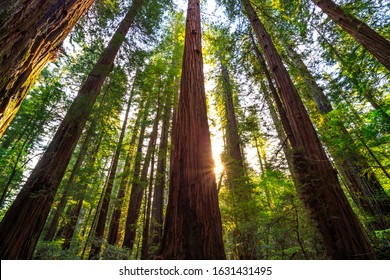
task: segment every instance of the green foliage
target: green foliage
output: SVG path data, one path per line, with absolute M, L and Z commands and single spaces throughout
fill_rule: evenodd
M 43 242 L 43 241 L 38 243 L 33 259 L 38 260 L 80 260 L 80 258 L 77 253 L 77 247 L 72 247 L 71 249 L 67 250 L 63 250 L 59 241 L 53 242 Z

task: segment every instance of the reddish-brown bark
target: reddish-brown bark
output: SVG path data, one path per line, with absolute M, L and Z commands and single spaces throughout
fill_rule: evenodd
M 98 239 L 98 242 L 92 244 L 91 250 L 89 255 L 89 259 L 94 259 L 98 257 L 100 253 L 101 249 L 101 240 L 103 237 L 106 225 L 106 221 L 110 204 L 112 191 L 114 185 L 115 177 L 116 177 L 120 154 L 127 127 L 127 123 L 130 111 L 131 104 L 132 100 L 132 94 L 129 98 L 125 115 L 125 118 L 123 122 L 121 132 L 112 161 L 108 178 L 105 189 L 102 206 L 99 211 L 99 215 L 94 237 Z
M 18 110 L 25 96 L 46 63 L 56 58 L 63 41 L 81 17 L 95 0 L 23 0 L 21 1 L 2 1 L 0 9 L 0 138 Z
M 153 128 L 151 133 L 149 139 L 148 147 L 145 156 L 140 177 L 134 176 L 133 181 L 131 192 L 127 216 L 123 247 L 126 247 L 132 250 L 135 243 L 137 222 L 140 214 L 141 206 L 143 195 L 147 185 L 147 177 L 152 155 L 154 152 L 158 131 L 158 127 L 160 116 L 160 106 L 158 106 L 155 120 L 154 121 Z M 137 151 L 138 153 L 142 153 L 142 143 L 139 143 Z M 135 171 L 133 175 L 137 175 Z
M 243 4 L 258 40 L 262 48 L 277 85 L 292 131 L 293 136 L 290 142 L 293 149 L 293 157 L 295 172 L 299 184 L 299 193 L 318 229 L 323 239 L 325 247 L 330 258 L 335 259 L 375 259 L 375 254 L 360 223 L 348 202 L 342 190 L 335 171 L 325 153 L 305 108 L 277 51 L 269 35 L 262 24 L 249 0 L 243 0 Z
M 134 2 L 93 69 L 82 86 L 77 96 L 60 125 L 53 139 L 14 202 L 5 215 L 0 225 L 0 259 L 30 259 L 32 255 L 53 202 L 54 196 L 68 164 L 73 151 L 89 116 L 93 105 L 105 79 L 111 71 L 116 56 L 133 22 L 135 17 L 143 2 L 142 0 L 134 0 Z
M 299 69 L 303 80 L 309 89 L 309 94 L 315 102 L 319 112 L 323 115 L 325 122 L 324 130 L 331 130 L 332 138 L 337 139 L 342 142 L 347 140 L 349 144 L 346 150 L 340 151 L 333 147 L 328 145 L 328 150 L 334 159 L 337 166 L 344 178 L 348 189 L 352 197 L 360 209 L 367 214 L 373 217 L 373 221 L 369 225 L 375 229 L 386 229 L 390 227 L 390 219 L 386 218 L 390 215 L 390 198 L 385 191 L 365 159 L 355 145 L 353 140 L 343 123 L 335 124 L 330 128 L 327 124 L 329 120 L 327 114 L 333 110 L 332 106 L 323 91 L 319 86 L 297 52 L 291 46 L 287 46 L 287 54 L 293 62 L 295 67 Z
M 150 229 L 152 238 L 151 247 L 155 247 L 159 245 L 161 241 L 163 233 L 163 224 L 164 196 L 166 185 L 166 171 L 168 148 L 168 141 L 169 131 L 172 113 L 172 94 L 168 94 L 167 99 L 165 103 L 164 112 L 162 118 L 162 124 L 159 148 L 158 149 L 158 154 L 155 185 L 153 195 L 151 229 Z
M 375 57 L 390 71 L 390 42 L 382 36 L 372 29 L 369 26 L 352 15 L 347 13 L 337 4 L 330 0 L 312 0 L 316 5 L 342 28 L 346 32 L 362 45 Z
M 224 247 L 222 237 L 222 227 L 218 201 L 211 147 L 210 136 L 207 118 L 204 82 L 201 36 L 200 11 L 200 5 L 198 0 L 189 0 L 188 5 L 183 62 L 179 102 L 176 117 L 174 121 L 173 130 L 170 184 L 169 195 L 162 247 L 162 257 L 166 259 L 225 259 Z
M 128 188 L 130 178 L 131 168 L 132 159 L 134 158 L 134 146 L 137 140 L 138 132 L 140 126 L 141 118 L 144 114 L 145 111 L 139 110 L 134 126 L 126 158 L 121 178 L 120 186 L 118 192 L 113 208 L 113 212 L 111 218 L 108 236 L 107 239 L 108 244 L 112 244 L 113 245 L 119 243 L 119 231 L 120 221 L 122 214 L 122 208 L 127 188 Z M 140 105 L 140 109 L 144 106 Z

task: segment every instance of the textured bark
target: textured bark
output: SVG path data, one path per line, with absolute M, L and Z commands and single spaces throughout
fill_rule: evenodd
M 295 142 L 293 135 L 292 129 L 287 116 L 286 111 L 280 99 L 279 93 L 278 93 L 266 64 L 263 56 L 259 50 L 252 35 L 251 36 L 252 43 L 255 51 L 256 56 L 259 61 L 260 65 L 268 83 L 268 86 L 271 93 L 272 97 L 275 102 L 277 111 L 278 111 L 280 118 L 276 112 L 275 107 L 269 95 L 266 95 L 266 101 L 269 108 L 271 117 L 275 126 L 281 145 L 283 145 L 283 151 L 285 155 L 290 172 L 296 187 L 298 183 L 297 178 L 293 164 L 291 154 L 291 148 L 289 145 L 285 145 L 286 137 L 291 141 Z
M 249 1 L 243 0 L 243 4 L 256 35 L 264 53 L 275 80 L 291 126 L 293 137 L 292 141 L 294 166 L 300 184 L 299 193 L 318 229 L 322 237 L 329 257 L 333 259 L 375 259 L 375 254 L 363 229 L 355 214 L 352 210 L 344 194 L 338 181 L 337 174 L 333 168 L 322 147 L 315 130 L 286 69 L 270 37 Z
M 122 174 L 120 185 L 114 206 L 113 212 L 111 217 L 109 231 L 107 239 L 108 244 L 118 244 L 119 240 L 119 229 L 120 221 L 122 214 L 122 208 L 126 191 L 128 187 L 130 178 L 131 168 L 132 159 L 134 158 L 134 146 L 136 142 L 140 125 L 141 118 L 144 112 L 141 109 L 138 113 L 134 126 L 132 137 L 130 141 L 129 147 L 126 158 L 124 168 Z M 140 109 L 144 106 L 140 105 Z
M 222 62 L 225 60 L 220 58 L 224 101 L 226 124 L 225 128 L 226 132 L 225 136 L 226 138 L 225 144 L 226 154 L 223 159 L 223 161 L 227 176 L 226 185 L 228 186 L 229 194 L 233 199 L 233 208 L 240 208 L 245 213 L 241 214 L 233 214 L 234 219 L 236 220 L 234 229 L 233 230 L 233 241 L 235 245 L 236 257 L 239 259 L 257 259 L 256 255 L 250 247 L 252 242 L 251 237 L 251 228 L 242 225 L 248 225 L 251 219 L 248 213 L 248 205 L 251 201 L 251 196 L 245 176 L 245 170 L 240 139 L 235 112 L 233 98 L 233 93 L 230 76 L 226 65 Z
M 227 174 L 230 178 L 233 185 L 232 188 L 234 188 L 234 181 L 240 184 L 242 179 L 245 175 L 244 171 L 243 158 L 241 152 L 240 138 L 239 137 L 236 117 L 234 108 L 232 87 L 228 70 L 224 64 L 222 64 L 221 67 L 222 78 L 224 95 L 224 100 L 226 123 L 226 148 L 228 157 L 225 161 L 225 166 L 227 169 Z
M 94 1 L 90 0 L 31 0 L 11 1 L 7 0 L 1 2 L 0 15 L 0 138 L 15 115 L 28 91 L 47 62 L 54 60 L 58 54 L 63 41 L 81 17 Z
M 76 175 L 82 164 L 87 153 L 87 149 L 90 144 L 90 141 L 95 127 L 92 123 L 87 132 L 84 140 L 82 145 L 81 145 L 79 154 L 75 163 L 72 168 L 70 175 L 65 187 L 59 203 L 56 210 L 47 232 L 44 238 L 45 241 L 52 241 L 54 237 L 56 230 L 58 226 L 59 220 L 65 208 L 68 198 L 69 193 L 73 185 Z
M 111 71 L 115 58 L 136 15 L 143 1 L 135 0 L 110 41 L 91 72 L 82 86 L 77 96 L 60 125 L 53 139 L 21 191 L 4 217 L 0 225 L 0 238 L 1 242 L 0 253 L 0 259 L 30 259 L 32 255 L 53 202 L 54 196 L 68 164 L 73 151 L 89 116 L 93 105 L 105 79 Z
M 158 131 L 158 125 L 160 118 L 160 106 L 158 106 L 157 111 L 156 117 L 154 121 L 153 128 L 150 136 L 148 145 L 140 177 L 133 176 L 133 182 L 131 191 L 129 204 L 126 222 L 126 227 L 123 245 L 131 250 L 133 249 L 136 236 L 137 223 L 140 213 L 141 205 L 143 196 L 147 183 L 147 176 L 153 152 L 154 154 L 155 147 Z M 137 152 L 142 153 L 142 142 L 138 147 Z M 136 175 L 135 171 L 133 175 Z
M 100 242 L 103 237 L 106 226 L 106 221 L 110 203 L 111 199 L 112 190 L 114 185 L 115 177 L 116 177 L 118 164 L 124 138 L 126 132 L 128 119 L 132 100 L 132 91 L 128 101 L 124 120 L 122 126 L 120 135 L 112 161 L 110 169 L 103 199 L 102 207 L 100 208 L 98 222 L 96 228 L 94 237 L 98 239 L 98 242 L 92 244 L 89 259 L 93 259 L 98 257 L 100 253 L 102 243 Z
M 343 123 L 339 123 L 339 127 L 334 127 L 335 131 L 332 132 L 332 138 L 341 141 L 348 141 L 349 145 L 347 149 L 341 152 L 328 145 L 328 149 L 335 161 L 346 182 L 346 185 L 352 197 L 360 209 L 367 214 L 374 217 L 374 221 L 369 224 L 376 229 L 386 229 L 390 227 L 390 219 L 386 218 L 390 215 L 390 197 L 388 196 L 365 159 L 358 149 L 354 144 L 353 140 Z M 329 119 L 326 115 L 333 110 L 332 106 L 323 91 L 319 86 L 297 52 L 290 46 L 287 49 L 287 53 L 294 64 L 300 71 L 303 80 L 309 89 L 309 93 L 317 106 L 318 110 L 323 116 L 326 124 Z M 326 127 L 323 129 L 330 129 Z
M 146 205 L 144 213 L 145 219 L 142 236 L 141 258 L 143 260 L 148 259 L 149 257 L 150 237 L 149 239 L 150 233 L 151 212 L 152 196 L 153 187 L 154 179 L 154 175 L 155 155 L 155 151 L 153 151 L 151 164 L 151 168 L 150 175 L 148 191 L 146 197 L 148 199 L 145 199 Z
M 222 237 L 222 227 L 218 201 L 211 147 L 210 136 L 207 118 L 204 81 L 201 39 L 200 5 L 198 0 L 189 0 L 188 5 L 183 62 L 179 103 L 173 129 L 173 149 L 171 159 L 171 168 L 169 196 L 162 246 L 162 257 L 166 259 L 226 259 Z
M 158 151 L 158 155 L 156 173 L 156 180 L 153 195 L 152 213 L 151 230 L 152 240 L 151 247 L 157 247 L 160 243 L 162 239 L 163 231 L 163 224 L 164 196 L 166 185 L 166 177 L 168 146 L 168 139 L 172 113 L 172 109 L 173 103 L 171 94 L 167 97 L 164 109 L 164 113 L 162 117 L 162 127 L 159 146 Z
M 341 7 L 330 0 L 312 0 L 316 5 L 342 28 L 346 32 L 351 36 L 364 47 L 386 67 L 390 72 L 390 42 L 383 37 L 372 29 L 366 24 L 361 21 L 352 15 L 345 12 Z
M 62 245 L 62 249 L 69 249 L 71 244 L 71 243 L 76 227 L 82 207 L 84 199 L 85 198 L 80 198 L 77 203 L 72 209 L 70 215 L 70 219 L 69 223 L 65 225 L 63 235 L 65 239 Z

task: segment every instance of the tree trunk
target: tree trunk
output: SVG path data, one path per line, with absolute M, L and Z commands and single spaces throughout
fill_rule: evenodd
M 171 168 L 169 197 L 162 246 L 162 257 L 166 259 L 226 259 L 222 237 L 222 227 L 217 195 L 217 187 L 213 170 L 214 166 L 212 155 L 209 129 L 207 118 L 204 82 L 201 38 L 200 5 L 198 0 L 189 0 L 188 5 L 183 62 L 179 103 L 173 129 L 173 146 Z
M 332 19 L 346 32 L 351 36 L 364 47 L 375 57 L 390 71 L 390 42 L 376 32 L 367 25 L 352 15 L 345 12 L 341 7 L 330 0 L 312 0 L 318 7 Z
M 143 196 L 147 183 L 147 177 L 152 155 L 154 151 L 158 132 L 158 126 L 160 118 L 160 106 L 158 105 L 156 116 L 153 127 L 150 137 L 149 142 L 142 169 L 140 177 L 133 176 L 133 182 L 131 191 L 129 204 L 126 222 L 126 227 L 123 245 L 131 250 L 133 249 L 136 236 L 137 223 L 140 213 L 141 205 Z M 142 153 L 142 143 L 138 147 L 137 153 Z M 136 175 L 135 171 L 133 175 Z
M 164 195 L 166 184 L 166 171 L 168 148 L 168 141 L 169 131 L 171 120 L 173 103 L 172 98 L 172 94 L 169 94 L 166 99 L 163 117 L 162 118 L 162 129 L 160 138 L 160 142 L 158 150 L 158 155 L 156 173 L 156 179 L 153 196 L 152 214 L 151 229 L 152 240 L 151 247 L 157 247 L 160 243 L 162 238 L 163 232 L 163 225 Z
M 252 35 L 250 35 L 257 59 L 258 59 L 262 70 L 266 78 L 272 96 L 275 102 L 277 111 L 278 111 L 280 118 L 278 116 L 276 112 L 275 107 L 269 95 L 265 96 L 266 101 L 269 108 L 271 117 L 275 126 L 281 145 L 283 145 L 283 149 L 290 172 L 295 185 L 297 188 L 298 183 L 291 154 L 292 154 L 290 146 L 284 144 L 286 137 L 291 141 L 296 142 L 293 139 L 293 132 L 284 107 L 281 100 L 273 81 L 263 56 L 259 50 L 256 44 Z
M 70 221 L 65 226 L 63 235 L 65 239 L 62 245 L 62 249 L 65 250 L 70 248 L 71 243 L 76 227 L 82 207 L 84 200 L 84 198 L 80 198 L 82 199 L 79 199 L 76 205 L 74 205 L 71 211 L 70 216 Z
M 125 118 L 123 122 L 121 131 L 119 139 L 117 144 L 116 149 L 111 165 L 107 183 L 105 190 L 105 194 L 103 200 L 102 207 L 100 208 L 98 221 L 95 233 L 95 238 L 99 239 L 97 243 L 93 243 L 92 246 L 89 257 L 89 259 L 94 259 L 99 256 L 101 249 L 102 242 L 100 242 L 103 237 L 106 225 L 106 221 L 110 203 L 111 199 L 111 195 L 117 171 L 117 168 L 124 138 L 127 127 L 127 123 L 130 111 L 132 99 L 133 90 L 132 90 L 129 98 L 125 115 Z
M 328 145 L 329 150 L 343 176 L 346 181 L 346 185 L 354 201 L 363 212 L 373 217 L 375 219 L 370 225 L 376 227 L 373 229 L 386 229 L 390 227 L 390 220 L 385 219 L 390 213 L 390 197 L 388 196 L 368 164 L 355 145 L 353 140 L 343 123 L 339 123 L 338 127 L 333 126 L 332 139 L 337 139 L 341 142 L 348 142 L 348 148 L 342 151 L 338 151 L 333 147 Z M 325 126 L 329 119 L 326 115 L 333 110 L 332 106 L 312 75 L 296 51 L 291 46 L 287 46 L 287 54 L 293 62 L 295 67 L 299 69 L 303 79 L 319 111 L 323 116 L 325 120 Z M 329 131 L 332 127 L 326 126 L 325 129 Z
M 18 110 L 24 98 L 43 68 L 47 62 L 55 60 L 61 48 L 62 43 L 79 19 L 88 9 L 94 0 L 33 0 L 11 1 L 2 1 L 0 12 L 0 139 Z
M 249 0 L 243 0 L 243 5 L 265 55 L 269 66 L 273 74 L 292 129 L 292 142 L 294 166 L 299 183 L 299 194 L 307 207 L 312 218 L 315 222 L 322 237 L 329 257 L 333 259 L 375 259 L 375 254 L 361 225 L 346 198 L 338 181 L 337 175 L 323 149 L 308 115 L 285 67 L 274 45 L 252 6 Z
M 155 151 L 153 151 L 151 165 L 150 177 L 148 190 L 145 201 L 146 202 L 145 213 L 145 221 L 143 229 L 142 238 L 141 259 L 144 260 L 149 258 L 149 250 L 150 242 L 149 238 L 150 234 L 149 235 L 150 231 L 151 209 L 152 198 L 153 184 L 154 170 L 155 160 Z
M 134 0 L 133 4 L 100 57 L 97 63 L 82 86 L 76 98 L 67 113 L 50 144 L 21 191 L 4 217 L 0 225 L 0 238 L 1 242 L 0 259 L 30 259 L 32 255 L 48 214 L 60 182 L 63 176 L 73 151 L 85 125 L 97 96 L 105 79 L 111 71 L 116 56 L 135 17 L 143 2 L 139 0 Z
M 69 178 L 65 187 L 64 186 L 64 191 L 61 197 L 60 202 L 58 205 L 48 230 L 44 238 L 45 241 L 52 241 L 54 237 L 56 230 L 58 226 L 59 220 L 65 208 L 68 198 L 69 193 L 73 185 L 76 175 L 82 164 L 87 153 L 88 146 L 90 145 L 90 141 L 95 128 L 94 121 L 93 121 L 87 132 L 84 140 L 82 145 L 81 145 L 79 154 L 75 163 L 72 168 Z
M 141 121 L 141 117 L 144 115 L 144 111 L 139 110 L 132 134 L 132 137 L 130 141 L 129 148 L 127 154 L 120 184 L 113 211 L 111 218 L 108 236 L 107 239 L 108 244 L 114 245 L 119 243 L 119 229 L 120 221 L 122 214 L 122 208 L 126 191 L 128 187 L 129 183 L 131 168 L 131 163 L 134 156 L 134 146 L 136 142 Z M 142 102 L 139 108 L 143 108 Z

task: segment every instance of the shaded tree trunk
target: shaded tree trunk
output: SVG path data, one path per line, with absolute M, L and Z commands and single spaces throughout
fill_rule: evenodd
M 225 167 L 227 177 L 226 184 L 229 190 L 229 194 L 233 199 L 233 208 L 242 208 L 243 214 L 234 213 L 233 215 L 236 222 L 236 226 L 233 230 L 233 241 L 235 245 L 236 253 L 238 259 L 257 259 L 250 247 L 252 230 L 249 225 L 251 220 L 250 211 L 248 208 L 248 203 L 251 203 L 251 189 L 250 189 L 245 176 L 245 169 L 243 161 L 242 149 L 241 144 L 234 106 L 232 85 L 228 69 L 223 62 L 225 59 L 220 58 L 222 82 L 224 97 L 224 103 L 226 123 L 225 129 L 226 133 L 225 135 L 226 139 L 225 144 L 226 154 L 223 158 L 223 162 Z
M 13 118 L 30 88 L 47 62 L 55 60 L 64 40 L 80 18 L 88 9 L 94 0 L 33 0 L 11 1 L 7 0 L 1 2 L 0 15 L 0 139 Z
M 79 154 L 75 163 L 72 168 L 70 175 L 65 187 L 59 203 L 56 210 L 47 232 L 44 238 L 45 241 L 52 241 L 54 237 L 56 230 L 58 226 L 59 220 L 65 208 L 66 204 L 68 200 L 69 193 L 73 185 L 76 175 L 82 164 L 87 153 L 88 147 L 90 145 L 90 141 L 95 127 L 93 121 L 89 128 L 82 145 L 81 145 Z
M 126 191 L 128 187 L 130 178 L 131 168 L 132 159 L 134 158 L 134 146 L 136 142 L 141 121 L 141 117 L 145 114 L 143 110 L 139 110 L 132 134 L 132 137 L 130 141 L 129 148 L 127 154 L 123 171 L 119 188 L 110 222 L 109 232 L 107 239 L 108 244 L 118 244 L 119 240 L 119 229 L 120 221 L 122 214 L 122 208 Z M 144 106 L 140 105 L 140 109 Z
M 198 0 L 189 0 L 188 5 L 182 73 L 179 103 L 173 129 L 173 149 L 171 159 L 171 168 L 169 196 L 161 252 L 164 259 L 226 259 L 222 237 L 222 227 L 217 195 L 217 187 L 213 170 L 214 166 L 212 155 L 209 129 L 207 118 L 204 82 L 201 38 L 200 5 Z
M 144 260 L 149 258 L 149 250 L 150 242 L 149 238 L 150 234 L 149 235 L 150 231 L 151 209 L 152 198 L 153 184 L 154 170 L 155 160 L 155 151 L 153 151 L 151 165 L 149 184 L 147 195 L 145 200 L 146 204 L 145 211 L 144 217 L 145 215 L 145 222 L 143 228 L 142 238 L 141 259 Z
M 316 5 L 342 28 L 346 32 L 362 45 L 375 57 L 390 71 L 390 42 L 376 32 L 367 25 L 352 15 L 347 13 L 337 4 L 330 0 L 312 0 Z
M 99 256 L 101 249 L 101 242 L 100 242 L 103 237 L 106 225 L 106 221 L 110 203 L 111 199 L 111 195 L 117 171 L 117 168 L 124 138 L 127 127 L 127 123 L 130 111 L 131 104 L 132 100 L 133 90 L 132 90 L 129 98 L 123 123 L 120 135 L 115 152 L 111 165 L 107 183 L 105 190 L 105 194 L 103 200 L 102 207 L 100 208 L 98 221 L 95 233 L 95 238 L 99 239 L 97 243 L 93 243 L 92 246 L 89 257 L 89 259 L 93 259 Z
M 293 139 L 293 134 L 291 126 L 288 119 L 286 111 L 283 105 L 278 92 L 274 85 L 274 83 L 263 56 L 259 50 L 252 35 L 250 35 L 255 52 L 257 58 L 260 64 L 262 70 L 266 78 L 270 92 L 276 105 L 276 108 L 279 114 L 280 118 L 278 116 L 276 112 L 275 107 L 269 95 L 265 96 L 268 107 L 270 111 L 270 114 L 276 129 L 280 143 L 283 145 L 283 151 L 285 155 L 289 169 L 295 185 L 297 187 L 298 183 L 296 175 L 292 158 L 291 146 L 283 144 L 287 139 Z
M 133 182 L 131 191 L 129 204 L 126 222 L 126 227 L 123 245 L 131 250 L 133 249 L 136 236 L 137 223 L 140 213 L 141 205 L 143 196 L 147 183 L 147 177 L 152 155 L 154 153 L 155 147 L 158 131 L 158 126 L 160 118 L 160 106 L 158 105 L 156 116 L 153 126 L 144 160 L 144 161 L 140 177 L 133 176 Z M 141 145 L 139 144 L 137 153 L 142 153 L 142 142 Z M 136 175 L 135 171 L 133 175 Z
M 375 254 L 361 225 L 346 198 L 338 181 L 337 175 L 323 149 L 314 128 L 285 67 L 274 45 L 252 6 L 249 0 L 243 0 L 243 4 L 256 35 L 264 53 L 275 80 L 290 123 L 293 137 L 289 138 L 293 151 L 294 168 L 300 184 L 299 193 L 318 229 L 323 239 L 329 257 L 333 259 L 375 259 Z
M 82 86 L 77 96 L 60 125 L 53 139 L 21 191 L 4 217 L 0 225 L 0 238 L 1 242 L 0 253 L 0 259 L 30 259 L 32 255 L 53 202 L 54 197 L 74 149 L 89 116 L 93 105 L 105 79 L 111 71 L 116 56 L 135 17 L 143 2 L 139 0 L 135 0 L 116 31 L 91 72 Z
M 338 167 L 346 181 L 347 187 L 352 197 L 360 209 L 364 212 L 376 218 L 371 224 L 376 229 L 386 229 L 390 227 L 390 220 L 386 218 L 390 215 L 390 198 L 385 191 L 364 158 L 356 147 L 352 138 L 343 124 L 339 122 L 339 126 L 332 132 L 332 139 L 337 139 L 342 142 L 347 142 L 348 146 L 346 150 L 338 151 L 334 148 L 330 146 L 328 148 Z M 311 95 L 319 111 L 325 117 L 325 124 L 330 119 L 325 115 L 333 110 L 332 106 L 312 75 L 296 51 L 291 46 L 287 46 L 287 53 L 294 64 L 300 71 L 303 79 L 308 88 Z M 324 127 L 329 131 L 330 127 Z
M 63 235 L 65 239 L 62 245 L 62 250 L 69 249 L 71 244 L 71 243 L 76 227 L 77 222 L 81 211 L 84 200 L 84 198 L 80 198 L 77 203 L 72 209 L 70 215 L 70 219 L 69 223 L 65 225 L 64 231 Z
M 173 103 L 171 94 L 170 96 L 169 94 L 166 100 L 162 121 L 162 127 L 159 146 L 158 151 L 158 155 L 156 173 L 156 179 L 153 196 L 152 214 L 151 229 L 152 240 L 151 247 L 157 247 L 160 243 L 162 238 L 163 232 L 163 221 L 164 199 L 164 195 L 166 184 L 166 171 L 168 148 L 168 139 L 172 113 L 172 107 Z

